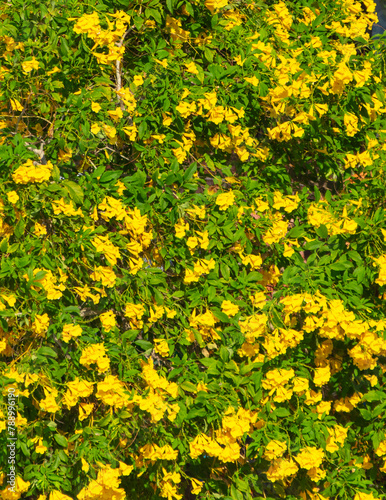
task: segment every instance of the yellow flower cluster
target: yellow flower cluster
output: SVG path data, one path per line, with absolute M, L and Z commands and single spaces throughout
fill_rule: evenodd
M 47 180 L 51 177 L 53 166 L 49 160 L 46 164 L 39 164 L 35 167 L 33 161 L 30 159 L 23 164 L 19 167 L 13 172 L 12 177 L 15 182 L 19 184 L 27 184 L 31 182 L 37 182 L 41 183 Z
M 55 388 L 49 387 L 44 387 L 44 389 L 45 399 L 41 400 L 40 403 L 40 409 L 47 412 L 54 413 L 60 410 L 60 406 L 57 404 L 56 399 L 58 396 L 58 392 Z
M 139 449 L 140 456 L 136 459 L 145 460 L 149 460 L 153 462 L 157 460 L 176 460 L 178 455 L 178 450 L 174 450 L 170 445 L 159 446 L 153 443 L 154 444 L 147 444 Z
M 78 500 L 91 500 L 104 499 L 125 500 L 126 498 L 125 490 L 120 487 L 120 481 L 119 477 L 123 475 L 125 476 L 130 474 L 132 470 L 132 466 L 127 466 L 124 462 L 119 462 L 119 468 L 114 469 L 109 465 L 104 466 L 98 473 L 97 478 L 92 480 L 89 485 L 81 490 L 77 496 Z
M 223 211 L 229 208 L 233 204 L 235 200 L 235 196 L 232 190 L 229 191 L 221 194 L 217 196 L 216 201 L 216 205 L 218 205 L 220 210 Z
M 173 18 L 167 14 L 165 27 L 170 34 L 171 39 L 178 49 L 183 43 L 188 41 L 190 37 L 190 32 L 181 28 L 182 22 L 178 19 Z
M 63 397 L 63 402 L 70 408 L 77 404 L 80 397 L 87 397 L 91 395 L 93 391 L 93 383 L 85 380 L 80 380 L 77 376 L 75 380 L 71 382 L 67 382 L 67 390 Z
M 69 342 L 74 338 L 81 336 L 83 329 L 79 326 L 81 325 L 70 324 L 66 324 L 63 328 L 62 334 L 62 338 L 64 342 L 68 343 Z
M 41 286 L 36 285 L 32 287 L 34 290 L 39 291 L 42 289 L 47 293 L 47 300 L 56 300 L 61 298 L 63 294 L 61 293 L 66 289 L 62 282 L 66 280 L 65 274 L 61 273 L 61 278 L 59 278 L 59 284 L 56 284 L 57 280 L 53 274 L 51 270 L 36 268 L 33 272 L 34 277 L 39 273 L 44 273 L 44 276 L 38 279 L 35 279 L 34 282 L 40 284 Z M 29 279 L 27 273 L 22 276 L 28 281 Z
M 103 329 L 108 333 L 109 332 L 114 328 L 116 327 L 116 319 L 114 314 L 113 311 L 108 311 L 106 312 L 101 314 L 99 318 L 102 324 Z
M 204 259 L 200 259 L 194 263 L 194 267 L 193 270 L 187 268 L 185 272 L 184 283 L 187 284 L 194 282 L 197 282 L 202 275 L 207 274 L 214 269 L 216 264 L 214 259 L 212 257 L 210 260 Z
M 281 481 L 285 479 L 289 476 L 296 474 L 298 470 L 296 463 L 291 459 L 280 458 L 273 461 L 270 466 L 266 474 L 268 479 L 272 482 Z
M 322 463 L 324 456 L 324 451 L 315 447 L 306 447 L 301 450 L 299 454 L 294 458 L 298 463 L 300 467 L 309 470 L 314 467 L 318 468 Z
M 276 440 L 271 440 L 268 444 L 265 449 L 265 451 L 263 457 L 270 461 L 275 460 L 283 455 L 287 449 L 287 444 L 284 442 Z
M 40 336 L 45 336 L 43 335 L 47 332 L 49 325 L 49 321 L 50 321 L 48 316 L 45 312 L 43 315 L 36 315 L 34 321 L 32 325 L 32 329 L 34 333 Z
M 155 346 L 154 349 L 155 352 L 163 357 L 165 357 L 169 355 L 170 349 L 169 351 L 169 346 L 166 340 L 164 339 L 154 339 Z
M 130 404 L 129 395 L 125 393 L 126 389 L 125 384 L 121 381 L 116 376 L 112 375 L 107 375 L 105 379 L 97 384 L 97 390 L 96 397 L 101 400 L 105 404 L 117 408 L 121 408 Z
M 348 432 L 348 428 L 345 428 L 337 424 L 332 428 L 328 428 L 329 436 L 326 443 L 326 451 L 333 453 L 338 450 L 343 446 Z
M 75 210 L 73 202 L 67 203 L 66 202 L 63 197 L 59 200 L 53 201 L 52 204 L 53 210 L 55 215 L 61 214 L 61 213 L 68 216 L 74 216 L 78 215 L 82 217 L 84 216 L 82 211 L 80 207 L 76 210 Z
M 152 359 L 149 358 L 148 363 L 142 362 L 142 376 L 147 384 L 150 388 L 150 391 L 146 397 L 136 395 L 133 401 L 138 405 L 141 410 L 149 412 L 151 415 L 153 423 L 160 420 L 164 417 L 166 410 L 168 413 L 168 420 L 174 421 L 180 409 L 179 404 L 170 404 L 165 399 L 168 395 L 175 399 L 178 395 L 178 387 L 176 383 L 167 381 L 164 377 L 159 376 L 157 372 L 154 368 Z
M 228 4 L 228 0 L 206 0 L 205 2 L 205 6 L 210 10 L 211 14 L 215 14 L 219 10 L 226 6 Z
M 325 225 L 330 235 L 339 234 L 355 234 L 357 227 L 357 223 L 352 219 L 347 216 L 347 208 L 344 206 L 341 219 L 336 219 L 326 208 L 328 204 L 326 201 L 320 201 L 319 203 L 310 205 L 308 212 L 308 221 L 317 228 L 321 225 Z
M 127 215 L 125 207 L 122 203 L 121 200 L 108 196 L 98 205 L 98 209 L 103 212 L 101 213 L 103 220 L 109 220 L 114 217 L 118 220 L 123 220 Z
M 82 286 L 84 287 L 74 287 L 74 289 L 78 294 L 83 302 L 87 300 L 87 298 L 91 298 L 94 304 L 98 304 L 100 299 L 100 295 L 98 294 L 92 294 L 91 292 L 91 288 L 87 285 Z M 101 290 L 97 288 L 93 288 L 96 289 L 94 290 L 101 291 Z M 106 294 L 102 292 L 102 296 L 106 296 Z
M 169 500 L 180 500 L 183 498 L 182 494 L 178 494 L 176 485 L 181 482 L 181 475 L 176 472 L 167 472 L 163 467 L 163 473 L 164 475 L 162 479 L 161 487 L 160 496 Z
M 204 340 L 209 339 L 215 340 L 221 338 L 215 330 L 215 326 L 218 321 L 214 314 L 209 310 L 203 313 L 196 315 L 196 309 L 194 309 L 189 319 L 189 323 L 190 327 L 198 331 Z M 195 341 L 194 334 L 192 338 L 189 334 L 189 340 Z
M 90 274 L 90 278 L 96 281 L 101 281 L 103 286 L 105 286 L 109 288 L 111 288 L 115 286 L 117 277 L 113 270 L 109 267 L 103 266 L 98 266 L 97 268 L 96 266 L 94 272 Z
M 189 445 L 190 449 L 190 457 L 197 458 L 203 453 L 218 458 L 223 462 L 236 462 L 240 457 L 240 446 L 236 440 L 240 438 L 246 433 L 250 432 L 257 420 L 257 413 L 241 408 L 238 409 L 237 414 L 233 407 L 229 407 L 222 421 L 222 428 L 215 432 L 214 438 L 210 438 L 204 434 L 197 435 Z
M 125 309 L 125 316 L 129 318 L 130 320 L 130 327 L 134 329 L 139 329 L 143 328 L 143 323 L 142 318 L 145 312 L 145 308 L 144 308 L 143 304 L 141 304 L 127 303 Z
M 295 377 L 294 369 L 285 370 L 287 369 L 275 369 L 267 372 L 264 379 L 262 383 L 262 387 L 267 390 L 269 390 L 269 396 L 275 394 L 273 400 L 279 402 L 283 402 L 291 399 L 294 389 L 285 387 L 285 385 L 289 383 L 289 381 Z
M 83 350 L 79 362 L 87 368 L 90 368 L 92 364 L 96 363 L 98 367 L 98 373 L 104 373 L 109 369 L 110 365 L 110 361 L 106 353 L 105 346 L 101 343 L 97 344 L 93 344 Z
M 118 259 L 122 258 L 121 257 L 119 248 L 117 247 L 110 241 L 108 236 L 97 236 L 91 241 L 97 252 L 103 253 L 106 259 L 112 266 L 116 265 Z
M 274 222 L 272 228 L 267 231 L 263 236 L 263 241 L 268 245 L 272 245 L 273 243 L 277 243 L 281 241 L 280 240 L 284 238 L 287 232 L 288 224 L 286 221 L 283 221 L 279 220 Z
M 94 12 L 91 14 L 85 14 L 78 19 L 73 29 L 76 34 L 85 34 L 95 42 L 92 52 L 100 64 L 105 65 L 109 65 L 122 59 L 126 48 L 120 43 L 117 47 L 117 43 L 123 36 L 131 19 L 129 15 L 122 11 L 119 11 L 114 14 L 109 15 L 116 18 L 115 23 L 106 18 L 108 29 L 105 30 L 101 28 L 98 13 Z M 108 47 L 108 53 L 100 52 L 95 52 L 96 47 Z

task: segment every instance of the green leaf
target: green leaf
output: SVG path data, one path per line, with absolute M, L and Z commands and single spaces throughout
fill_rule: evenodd
M 194 162 L 186 169 L 183 180 L 186 181 L 190 180 L 193 176 L 197 169 L 197 164 L 198 163 Z
M 121 170 L 116 170 L 112 171 L 108 171 L 104 172 L 100 179 L 100 183 L 108 183 L 112 181 L 112 180 L 116 180 L 121 176 L 122 172 Z
M 304 227 L 302 226 L 295 226 L 288 232 L 287 237 L 296 239 L 304 235 L 305 231 Z
M 8 238 L 6 237 L 4 238 L 3 238 L 0 244 L 0 250 L 2 253 L 6 253 L 8 248 Z
M 57 358 L 57 354 L 52 348 L 48 347 L 42 347 L 38 349 L 36 353 L 39 355 L 46 356 L 50 356 L 56 358 Z
M 229 353 L 228 349 L 224 346 L 221 346 L 220 349 L 220 353 L 219 351 L 220 357 L 225 364 L 228 361 L 229 357 Z
M 288 409 L 281 407 L 282 408 L 278 408 L 275 410 L 275 414 L 279 417 L 286 417 L 290 415 L 290 411 Z
M 209 62 L 213 62 L 214 55 L 214 51 L 211 50 L 207 47 L 205 47 L 204 52 L 205 57 Z
M 220 265 L 221 273 L 224 279 L 228 281 L 230 277 L 230 269 L 228 265 L 227 264 L 221 263 Z
M 63 183 L 62 183 L 67 190 L 70 197 L 76 204 L 81 205 L 83 202 L 84 198 L 84 194 L 82 188 L 76 182 L 72 181 L 63 181 Z
M 15 228 L 14 233 L 17 238 L 21 238 L 21 237 L 24 233 L 25 226 L 25 222 L 24 219 L 20 219 Z
M 56 182 L 60 182 L 60 171 L 56 164 L 55 166 L 54 164 L 53 168 L 52 175 L 54 181 Z
M 195 393 L 197 390 L 197 386 L 192 383 L 188 381 L 185 381 L 180 384 L 180 386 L 181 388 L 186 391 Z
M 359 410 L 362 416 L 365 420 L 372 420 L 372 414 L 369 410 L 365 409 L 361 409 Z
M 67 448 L 68 444 L 68 442 L 66 438 L 63 435 L 59 434 L 55 434 L 54 437 L 55 440 L 59 445 Z
M 143 340 L 136 340 L 138 341 L 133 342 L 142 348 L 142 349 L 146 350 L 151 349 L 153 348 L 153 344 L 151 342 Z
M 190 2 L 186 2 L 185 5 L 186 10 L 193 18 L 194 16 L 194 10 L 192 4 Z
M 342 271 L 347 269 L 346 265 L 341 262 L 338 262 L 333 264 L 329 267 L 331 270 L 338 271 Z
M 324 239 L 327 239 L 328 237 L 328 231 L 326 226 L 325 225 L 321 225 L 320 227 L 315 230 L 316 234 L 320 237 Z
M 360 283 L 364 280 L 366 272 L 366 270 L 364 266 L 359 266 L 354 270 L 353 274 L 353 278 L 354 276 L 359 284 Z

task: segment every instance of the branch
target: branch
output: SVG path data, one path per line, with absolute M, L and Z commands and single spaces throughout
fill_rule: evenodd
M 117 59 L 116 62 L 116 92 L 120 92 L 118 91 L 121 90 L 122 86 L 121 63 L 121 60 Z M 124 33 L 120 41 L 116 43 L 117 47 L 122 47 L 124 40 L 126 36 L 134 27 L 131 27 Z M 122 111 L 124 111 L 125 107 L 123 102 L 120 96 L 117 94 L 120 106 Z
M 32 143 L 25 143 L 26 148 L 36 154 L 40 159 L 42 165 L 46 165 L 47 163 L 47 161 L 44 150 L 44 147 L 46 143 L 47 142 L 43 141 L 40 144 L 40 149 L 34 148 Z

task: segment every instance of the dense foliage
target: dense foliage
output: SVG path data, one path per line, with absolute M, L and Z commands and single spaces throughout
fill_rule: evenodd
M 0 4 L 0 181 L 0 430 L 1 498 L 51 500 L 194 499 L 385 499 L 386 419 L 386 221 L 385 217 L 386 105 L 385 49 L 381 41 L 369 38 L 369 30 L 376 19 L 374 0 L 279 1 L 229 0 L 88 0 L 12 0 Z M 17 394 L 16 491 L 8 490 L 7 395 L 13 387 Z

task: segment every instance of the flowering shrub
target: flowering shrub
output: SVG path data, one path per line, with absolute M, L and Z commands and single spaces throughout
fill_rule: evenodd
M 369 38 L 369 30 L 376 19 L 374 1 L 337 1 L 165 0 L 106 0 L 41 2 L 14 0 L 0 5 L 0 130 L 0 366 L 1 496 L 5 499 L 193 499 L 385 499 L 386 447 L 385 415 L 386 401 L 386 229 L 385 206 L 386 118 L 384 45 Z M 7 393 L 13 387 L 18 395 L 15 492 L 7 489 Z

